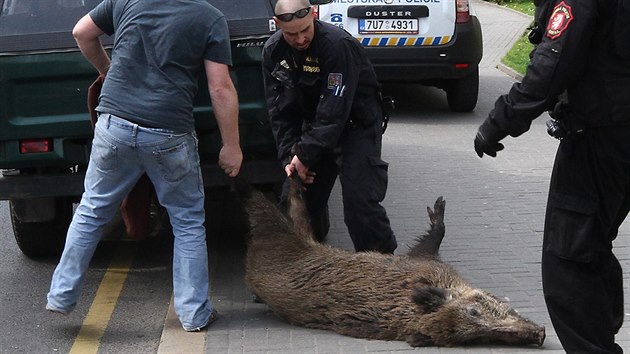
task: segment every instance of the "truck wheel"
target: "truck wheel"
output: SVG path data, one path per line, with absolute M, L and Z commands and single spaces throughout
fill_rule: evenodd
M 66 234 L 73 215 L 73 203 L 71 197 L 58 197 L 54 198 L 46 198 L 13 200 L 9 201 L 11 219 L 15 238 L 18 246 L 24 255 L 30 257 L 59 256 L 63 250 L 65 243 Z M 37 214 L 42 215 L 46 215 L 45 220 L 37 221 Z
M 478 68 L 467 76 L 457 80 L 453 80 L 447 88 L 446 91 L 448 104 L 451 111 L 456 112 L 471 112 L 475 107 L 478 99 L 479 81 L 479 73 Z

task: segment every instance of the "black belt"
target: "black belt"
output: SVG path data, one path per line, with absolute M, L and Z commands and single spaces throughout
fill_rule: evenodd
M 130 123 L 138 125 L 139 127 L 151 129 L 159 129 L 163 127 L 156 126 L 151 124 L 144 123 L 146 122 L 140 123 L 135 121 L 127 118 L 122 118 L 124 119 L 130 122 Z

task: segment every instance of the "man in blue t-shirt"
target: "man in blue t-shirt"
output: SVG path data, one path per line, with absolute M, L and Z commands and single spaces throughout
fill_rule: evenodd
M 87 268 L 107 222 L 111 220 L 122 201 L 143 173 L 147 174 L 155 188 L 160 204 L 167 209 L 174 233 L 173 277 L 174 307 L 185 331 L 198 331 L 216 319 L 217 314 L 208 298 L 208 261 L 205 230 L 204 193 L 192 111 L 199 75 L 205 70 L 214 113 L 220 132 L 223 144 L 219 154 L 219 166 L 231 177 L 238 175 L 242 161 L 242 154 L 239 143 L 237 94 L 228 72 L 231 61 L 230 43 L 226 19 L 218 10 L 203 0 L 105 0 L 76 23 L 73 34 L 82 53 L 105 79 L 96 111 L 100 113 L 95 128 L 93 145 L 84 184 L 85 190 L 68 231 L 65 249 L 53 276 L 46 308 L 52 311 L 67 314 L 75 307 Z M 110 60 L 99 39 L 102 34 L 114 35 L 115 39 Z

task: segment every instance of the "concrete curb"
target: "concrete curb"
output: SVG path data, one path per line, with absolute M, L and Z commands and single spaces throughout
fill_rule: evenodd
M 173 305 L 173 297 L 171 296 L 168 310 L 158 348 L 157 354 L 193 353 L 203 353 L 205 350 L 205 346 L 207 331 L 205 329 L 199 332 L 187 332 L 183 329 L 175 312 Z
M 514 79 L 520 82 L 524 78 L 522 77 L 524 76 L 515 70 L 505 65 L 506 64 L 499 63 L 496 68 L 509 76 Z

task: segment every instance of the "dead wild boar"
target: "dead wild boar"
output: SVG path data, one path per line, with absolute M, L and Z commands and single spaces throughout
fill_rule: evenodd
M 542 345 L 545 337 L 545 328 L 522 317 L 506 303 L 487 292 L 472 287 L 450 266 L 439 259 L 438 250 L 444 234 L 444 199 L 438 197 L 433 210 L 427 207 L 431 227 L 427 234 L 418 238 L 408 254 L 401 256 L 386 255 L 375 252 L 354 253 L 319 243 L 312 238 L 301 198 L 301 186 L 294 181 L 290 191 L 289 214 L 294 223 L 279 210 L 274 203 L 241 179 L 236 179 L 234 185 L 242 202 L 250 224 L 250 232 L 246 260 L 246 282 L 250 290 L 278 316 L 295 325 L 330 330 L 353 337 L 386 340 L 402 340 L 415 347 L 428 346 L 452 346 L 489 343 L 517 345 Z

